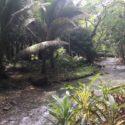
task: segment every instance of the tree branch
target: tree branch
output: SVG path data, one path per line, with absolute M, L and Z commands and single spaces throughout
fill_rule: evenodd
M 95 26 L 93 31 L 91 35 L 91 39 L 93 39 L 93 38 L 96 34 L 96 32 L 98 28 L 98 27 L 103 19 L 105 18 L 106 14 L 106 6 L 102 5 L 104 9 L 102 13 L 102 15 L 98 16 L 97 15 L 98 20 L 97 24 Z M 104 11 L 104 15 L 103 17 L 103 13 Z

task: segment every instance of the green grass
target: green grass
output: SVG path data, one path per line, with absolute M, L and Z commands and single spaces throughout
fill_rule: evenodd
M 63 75 L 65 75 L 65 79 L 76 79 L 80 78 L 85 77 L 94 73 L 95 71 L 96 73 L 96 69 L 95 68 L 91 66 L 86 66 L 88 67 L 85 67 L 81 68 L 83 67 L 78 68 L 75 70 L 71 72 L 68 72 Z

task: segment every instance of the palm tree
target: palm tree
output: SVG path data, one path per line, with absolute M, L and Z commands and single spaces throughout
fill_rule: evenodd
M 25 0 L 27 1 L 21 0 L 0 0 L 0 71 L 2 75 L 3 73 L 3 58 L 10 59 L 13 57 L 13 52 L 16 47 L 15 48 L 15 43 L 17 44 L 18 39 L 21 33 L 22 30 L 23 32 L 23 26 L 24 22 L 28 15 L 27 10 L 29 8 L 30 4 L 29 5 L 30 0 Z
M 73 0 L 51 0 L 51 3 L 42 3 L 38 0 L 33 8 L 35 18 L 36 19 L 28 22 L 26 26 L 27 27 L 30 29 L 32 26 L 32 24 L 36 24 L 41 23 L 40 32 L 42 32 L 43 36 L 39 36 L 36 34 L 35 33 L 37 32 L 32 31 L 35 36 L 37 36 L 39 38 L 41 37 L 42 42 L 47 41 L 49 41 L 48 42 L 57 38 L 57 37 L 61 37 L 62 34 L 66 32 L 70 29 L 76 28 L 77 26 L 73 20 L 73 18 L 81 14 L 82 14 L 81 10 L 74 5 L 72 1 Z M 53 63 L 53 59 L 54 49 L 52 49 L 51 52 L 52 53 L 50 57 L 51 63 L 52 65 Z M 44 58 L 42 59 L 45 64 L 46 60 L 46 59 Z M 46 6 L 41 6 L 41 4 L 44 5 Z M 37 45 L 38 49 L 40 48 Z M 44 66 L 43 68 L 46 66 L 44 65 L 42 66 Z M 49 1 L 44 1 L 47 2 Z M 42 44 L 37 44 L 40 45 Z
M 75 21 L 79 19 L 79 17 L 82 18 L 86 18 L 86 16 L 87 16 L 85 12 L 82 12 L 81 8 L 80 8 L 77 6 L 75 6 L 72 0 L 51 0 L 51 3 L 45 8 L 39 9 L 39 12 L 37 11 L 39 13 L 39 17 L 37 14 L 37 21 L 40 21 L 42 26 L 41 32 L 44 32 L 42 38 L 43 39 L 46 41 L 47 40 L 53 40 L 58 37 L 63 38 L 64 34 L 65 34 L 68 36 L 67 39 L 63 39 L 64 41 L 68 41 L 69 43 L 69 54 L 71 53 L 71 49 L 73 49 L 77 47 L 75 46 L 80 46 L 76 49 L 80 49 L 83 56 L 83 52 L 85 54 L 87 59 L 89 62 L 93 62 L 95 54 L 93 54 L 94 50 L 93 52 L 92 38 L 90 34 L 89 36 L 90 33 L 86 30 L 85 29 L 81 30 L 81 26 L 80 28 Z M 80 35 L 81 35 L 82 39 L 81 40 L 83 41 L 79 42 L 78 41 L 79 38 L 75 39 L 75 43 L 73 43 L 71 36 L 75 32 L 77 35 L 77 30 L 81 31 Z M 88 34 L 86 35 L 91 38 L 84 39 L 83 37 L 87 37 L 85 36 L 83 36 L 84 32 L 88 33 Z M 84 48 L 85 48 L 84 44 L 88 45 L 87 44 L 91 46 L 87 46 L 85 50 Z M 82 50 L 81 48 L 78 48 L 82 46 Z M 40 19 L 38 18 L 41 17 Z M 92 34 L 93 36 L 93 31 Z M 93 55 L 93 59 L 92 57 Z M 38 7 L 37 8 L 38 10 Z

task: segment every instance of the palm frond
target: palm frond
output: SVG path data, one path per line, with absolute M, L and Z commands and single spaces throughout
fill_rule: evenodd
M 66 6 L 66 8 L 65 6 L 59 16 L 62 17 L 72 18 L 82 14 L 84 13 L 82 12 L 81 9 L 78 8 L 73 6 Z
M 65 18 L 58 18 L 54 20 L 51 24 L 49 28 L 48 38 L 51 39 L 55 39 L 58 35 L 58 37 L 62 35 L 64 31 L 65 32 L 69 30 L 69 29 L 73 29 L 77 26 L 76 25 L 73 21 L 69 19 L 64 17 Z

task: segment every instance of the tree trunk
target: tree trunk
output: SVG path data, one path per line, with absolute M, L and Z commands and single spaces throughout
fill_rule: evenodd
M 51 50 L 51 54 L 50 57 L 51 55 L 50 59 L 51 67 L 53 70 L 55 68 L 55 64 L 54 53 L 54 49 Z
M 3 64 L 2 55 L 0 52 L 0 79 L 4 79 L 8 77 L 7 76 L 5 72 L 5 68 Z
M 42 74 L 46 74 L 46 59 L 43 58 L 42 61 L 42 67 L 41 72 Z

